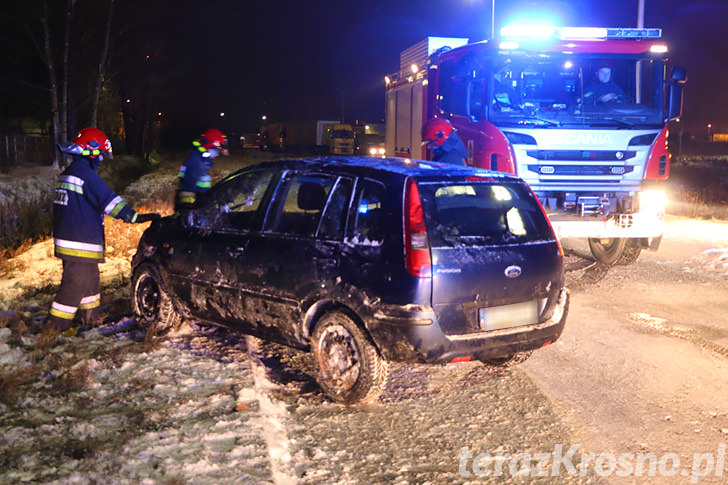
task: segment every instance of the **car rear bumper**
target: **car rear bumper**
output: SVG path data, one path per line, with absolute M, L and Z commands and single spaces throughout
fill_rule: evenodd
M 541 323 L 510 328 L 462 335 L 445 335 L 441 330 L 433 310 L 428 307 L 399 307 L 379 311 L 370 319 L 368 327 L 374 341 L 384 358 L 390 361 L 414 363 L 447 363 L 456 360 L 476 360 L 506 356 L 518 352 L 540 348 L 557 340 L 562 333 L 568 312 L 570 295 L 567 289 L 563 287 L 551 317 Z

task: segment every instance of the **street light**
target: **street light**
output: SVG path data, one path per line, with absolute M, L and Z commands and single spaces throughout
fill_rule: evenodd
M 708 141 L 712 141 L 712 124 L 710 123 L 709 122 L 707 126 L 708 132 Z

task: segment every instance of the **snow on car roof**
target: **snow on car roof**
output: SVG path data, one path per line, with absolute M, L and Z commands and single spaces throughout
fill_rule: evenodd
M 331 156 L 315 158 L 288 159 L 260 164 L 265 166 L 287 164 L 291 169 L 306 166 L 310 168 L 329 168 L 334 167 L 349 168 L 357 168 L 422 177 L 437 175 L 485 176 L 493 178 L 510 179 L 519 179 L 515 175 L 473 167 L 413 159 L 391 157 L 387 158 L 352 156 Z M 256 166 L 249 166 L 245 170 Z

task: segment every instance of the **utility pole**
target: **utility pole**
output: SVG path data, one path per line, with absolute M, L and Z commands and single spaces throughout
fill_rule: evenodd
M 637 24 L 637 28 L 644 28 L 644 0 L 638 0 L 638 11 Z
M 492 9 L 491 16 L 491 39 L 495 39 L 496 38 L 495 31 L 495 0 L 491 0 Z
M 638 60 L 636 67 L 636 97 L 635 101 L 640 104 L 641 100 L 641 65 Z M 644 28 L 644 0 L 638 0 L 637 28 Z

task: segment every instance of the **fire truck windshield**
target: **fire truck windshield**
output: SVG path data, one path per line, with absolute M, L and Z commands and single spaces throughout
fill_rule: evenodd
M 487 70 L 491 75 L 483 84 L 484 105 L 489 107 L 483 114 L 492 122 L 498 125 L 523 124 L 550 126 L 581 125 L 596 126 L 649 126 L 660 125 L 664 119 L 664 95 L 663 91 L 664 65 L 661 61 L 646 59 L 604 58 L 571 56 L 555 57 L 535 57 L 507 58 L 495 58 Z
M 468 117 L 474 121 L 487 120 L 499 126 L 527 125 L 549 127 L 571 126 L 614 127 L 656 127 L 662 125 L 666 117 L 664 60 L 623 55 L 600 56 L 593 54 L 523 54 L 516 55 L 497 54 L 491 57 L 468 55 L 444 62 L 440 65 L 438 106 L 443 112 Z

